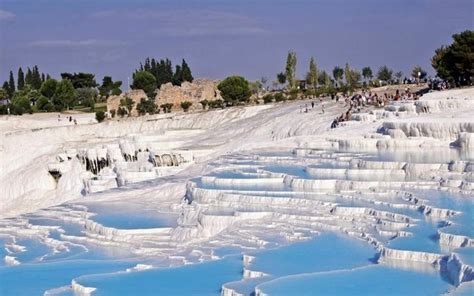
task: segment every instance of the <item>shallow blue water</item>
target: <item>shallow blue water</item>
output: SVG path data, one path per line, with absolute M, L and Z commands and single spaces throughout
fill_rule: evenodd
M 443 281 L 437 273 L 424 273 L 408 270 L 404 270 L 387 267 L 379 265 L 375 265 L 351 271 L 344 271 L 307 275 L 303 275 L 276 280 L 272 282 L 261 284 L 258 288 L 266 294 L 275 295 L 376 295 L 439 295 L 448 290 L 450 286 L 447 282 Z
M 79 260 L 77 261 L 70 261 L 49 263 L 33 264 L 28 264 L 11 267 L 0 267 L 0 295 L 42 295 L 48 289 L 54 288 L 71 284 L 71 280 L 80 275 L 87 274 L 99 273 L 117 271 L 134 266 L 135 262 L 105 261 L 93 261 Z
M 188 265 L 176 268 L 169 268 L 148 270 L 140 272 L 125 273 L 113 275 L 88 276 L 77 280 L 81 285 L 96 287 L 98 291 L 93 295 L 219 295 L 223 283 L 240 279 L 242 275 L 242 263 L 241 256 L 231 256 L 220 260 L 197 264 Z
M 438 232 L 437 234 L 438 224 L 434 222 L 419 220 L 421 221 L 417 221 L 415 226 L 407 228 L 405 230 L 412 233 L 412 236 L 404 237 L 400 237 L 393 240 L 388 243 L 388 246 L 395 249 L 417 251 L 421 251 L 433 253 L 442 253 L 439 243 Z
M 340 269 L 341 268 L 351 268 L 365 265 L 372 264 L 375 256 L 377 252 L 365 242 L 332 233 L 323 233 L 308 241 L 292 244 L 281 248 L 259 252 L 253 255 L 256 257 L 249 267 L 251 270 L 262 271 L 269 274 L 277 276 L 309 272 Z
M 143 215 L 133 213 L 100 213 L 97 215 L 90 218 L 106 227 L 111 227 L 119 229 L 144 229 L 166 227 L 175 227 L 177 224 L 177 220 L 178 216 L 162 213 L 156 213 L 153 215 Z

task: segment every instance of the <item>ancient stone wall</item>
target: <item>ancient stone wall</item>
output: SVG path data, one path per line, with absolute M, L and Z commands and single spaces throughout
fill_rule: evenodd
M 161 105 L 168 103 L 174 104 L 173 105 L 172 109 L 177 111 L 182 110 L 180 104 L 184 101 L 188 101 L 192 103 L 190 110 L 194 110 L 203 109 L 199 101 L 206 100 L 211 101 L 213 100 L 222 99 L 220 92 L 217 88 L 218 81 L 216 81 L 205 79 L 197 79 L 192 82 L 183 82 L 181 86 L 175 86 L 170 83 L 168 83 L 161 85 L 160 89 L 156 91 L 155 102 L 159 109 Z M 110 96 L 107 101 L 107 110 L 109 113 L 113 110 L 117 111 L 120 106 L 120 101 L 126 97 L 130 98 L 135 102 L 131 116 L 137 116 L 138 114 L 136 107 L 142 98 L 148 98 L 143 90 L 132 90 L 117 96 Z
M 202 109 L 202 106 L 199 102 L 205 99 L 209 101 L 221 99 L 220 91 L 217 89 L 218 81 L 214 81 L 206 79 L 197 79 L 192 82 L 183 82 L 181 86 L 175 86 L 170 83 L 164 84 L 162 85 L 155 98 L 155 102 L 159 107 L 163 104 L 169 103 L 173 104 L 173 110 L 181 110 L 180 102 L 187 101 L 192 103 L 190 110 Z
M 131 98 L 134 102 L 135 103 L 132 110 L 131 115 L 132 116 L 138 116 L 138 113 L 136 108 L 138 103 L 139 103 L 142 98 L 147 98 L 146 94 L 143 90 L 137 89 L 139 90 L 131 90 L 127 92 L 121 94 L 117 96 L 110 96 L 107 100 L 107 111 L 110 115 L 112 110 L 115 110 L 116 114 L 118 112 L 117 111 L 120 106 L 120 102 L 121 100 L 127 98 L 125 97 Z

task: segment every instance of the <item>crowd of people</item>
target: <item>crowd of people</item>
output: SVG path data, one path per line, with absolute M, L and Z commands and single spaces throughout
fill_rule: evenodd
M 385 93 L 382 95 L 368 91 L 363 91 L 362 93 L 353 95 L 352 96 L 344 95 L 342 97 L 345 103 L 344 107 L 348 107 L 348 110 L 344 112 L 339 116 L 335 118 L 331 124 L 331 128 L 336 128 L 340 122 L 346 121 L 350 121 L 352 116 L 353 112 L 360 112 L 363 107 L 371 105 L 381 108 L 388 104 L 388 102 L 393 101 L 399 101 L 418 100 L 420 96 L 418 93 L 412 93 L 408 87 L 404 91 L 396 90 L 395 94 L 389 94 Z M 331 99 L 335 99 L 337 103 L 340 99 L 338 95 L 333 95 Z

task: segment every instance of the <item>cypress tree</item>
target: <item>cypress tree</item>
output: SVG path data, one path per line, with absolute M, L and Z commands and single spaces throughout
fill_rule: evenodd
M 183 58 L 181 68 L 181 80 L 184 81 L 192 82 L 193 80 L 194 79 L 192 75 L 191 70 L 185 60 Z
M 24 73 L 21 67 L 20 67 L 18 71 L 17 85 L 17 89 L 19 90 L 23 89 L 24 85 L 25 87 L 25 82 Z
M 9 84 L 8 93 L 10 97 L 12 97 L 15 91 L 15 83 L 13 73 L 14 72 L 10 71 L 9 80 Z
M 173 82 L 172 80 L 173 85 L 177 85 L 180 86 L 183 81 L 182 76 L 181 66 L 177 65 L 176 66 L 175 72 L 173 76 Z
M 45 75 L 43 72 L 41 75 L 41 82 L 43 83 L 46 79 L 45 80 Z
M 30 68 L 28 66 L 27 71 L 25 78 L 25 84 L 28 85 L 32 86 L 33 82 L 32 84 L 32 72 Z
M 34 89 L 38 89 L 41 87 L 42 81 L 38 67 L 38 66 L 35 65 L 33 68 L 32 75 L 32 81 L 31 85 Z

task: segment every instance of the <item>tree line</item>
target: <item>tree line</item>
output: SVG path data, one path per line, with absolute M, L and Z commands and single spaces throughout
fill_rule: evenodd
M 48 74 L 40 72 L 39 66 L 27 67 L 26 74 L 19 66 L 16 77 L 11 70 L 8 78 L 0 89 L 0 114 L 7 114 L 20 115 L 24 113 L 61 111 L 73 108 L 94 111 L 96 103 L 107 101 L 108 96 L 121 94 L 122 81 L 114 81 L 111 76 L 104 76 L 101 84 L 96 83 L 95 74 L 82 72 L 74 73 L 65 72 L 60 74 L 61 79 L 54 79 Z M 174 85 L 180 85 L 185 81 L 193 82 L 193 78 L 190 67 L 183 58 L 181 65 L 176 65 L 174 71 L 171 62 L 168 58 L 159 60 L 147 58 L 133 74 L 132 89 L 143 89 L 147 94 L 149 98 L 153 97 L 157 88 L 166 83 L 170 82 Z M 151 102 L 144 102 L 142 109 L 152 110 Z
M 53 79 L 49 74 L 42 73 L 36 65 L 24 71 L 21 67 L 17 70 L 16 80 L 12 71 L 0 90 L 0 114 L 21 114 L 26 112 L 45 111 L 59 111 L 79 106 L 87 107 L 93 110 L 94 104 L 112 95 L 117 95 L 121 93 L 122 82 L 113 80 L 111 76 L 104 76 L 101 84 L 97 84 L 93 73 L 62 73 L 60 80 Z M 315 58 L 311 57 L 304 79 L 296 79 L 296 68 L 298 61 L 296 53 L 289 50 L 284 70 L 276 75 L 276 79 L 273 83 L 274 89 L 280 86 L 280 94 L 268 94 L 263 98 L 263 102 L 279 101 L 290 99 L 296 99 L 302 92 L 304 96 L 308 95 L 333 94 L 337 92 L 351 92 L 358 88 L 398 83 L 404 80 L 419 81 L 427 78 L 427 72 L 418 65 L 413 68 L 408 78 L 400 71 L 395 71 L 384 65 L 375 72 L 368 65 L 359 70 L 352 67 L 347 63 L 342 67 L 336 66 L 329 72 L 319 68 Z M 184 59 L 173 68 L 172 62 L 167 58 L 163 59 L 147 58 L 133 73 L 132 89 L 143 89 L 147 95 L 137 106 L 138 113 L 153 113 L 159 110 L 155 103 L 156 90 L 166 83 L 181 85 L 184 81 L 192 82 L 194 78 L 190 68 Z M 474 31 L 468 30 L 453 35 L 453 43 L 442 46 L 436 50 L 431 62 L 439 78 L 445 80 L 454 86 L 472 85 L 474 74 Z M 203 108 L 218 108 L 247 103 L 252 95 L 258 95 L 267 85 L 268 79 L 264 78 L 251 83 L 241 76 L 230 76 L 221 81 L 218 86 L 223 99 L 212 101 L 202 100 Z M 127 115 L 131 110 L 129 100 L 124 100 L 121 112 Z M 169 105 L 164 104 L 160 106 L 166 113 L 172 109 Z M 185 102 L 181 107 L 185 110 L 189 109 L 191 102 Z

